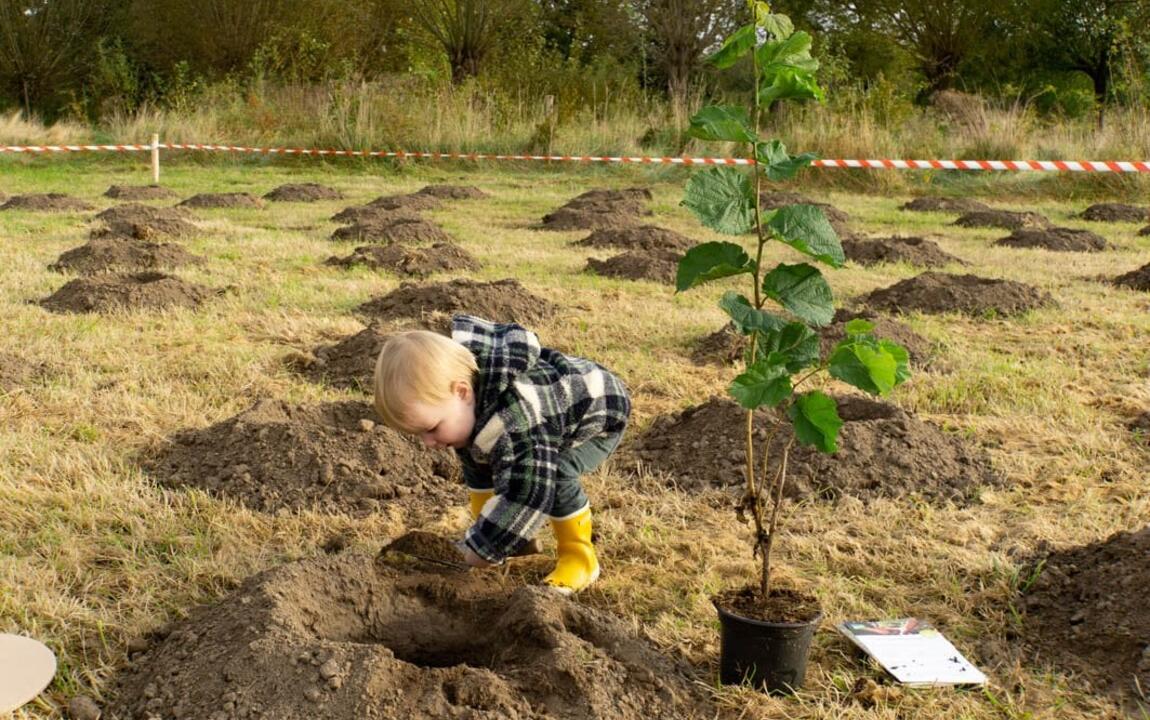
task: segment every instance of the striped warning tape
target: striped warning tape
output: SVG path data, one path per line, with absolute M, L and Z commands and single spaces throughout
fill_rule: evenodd
M 250 147 L 216 144 L 158 143 L 158 149 L 278 155 L 364 157 L 442 160 L 496 160 L 617 163 L 625 164 L 722 165 L 753 165 L 756 161 L 747 158 L 560 155 L 506 154 L 447 152 L 349 150 L 279 147 Z M 812 162 L 812 166 L 826 168 L 905 169 L 936 169 L 982 171 L 1022 171 L 1150 173 L 1150 161 L 990 160 L 841 159 L 820 159 Z M 0 153 L 133 152 L 150 151 L 156 148 L 151 144 L 0 146 Z

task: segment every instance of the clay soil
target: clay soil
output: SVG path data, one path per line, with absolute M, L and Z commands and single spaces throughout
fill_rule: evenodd
M 985 452 L 891 404 L 861 396 L 838 396 L 839 416 L 845 421 L 840 433 L 838 451 L 830 456 L 796 443 L 790 452 L 786 496 L 793 499 L 816 498 L 832 500 L 847 494 L 861 499 L 918 495 L 934 501 L 973 502 L 981 486 L 1002 484 Z M 630 464 L 662 475 L 672 486 L 689 491 L 742 485 L 745 453 L 745 411 L 731 399 L 717 397 L 677 414 L 660 416 L 621 453 Z M 761 410 L 756 425 L 756 444 L 765 440 L 772 416 Z M 774 465 L 790 435 L 784 428 L 772 442 Z
M 430 196 L 443 200 L 467 200 L 487 198 L 491 195 L 474 186 L 443 184 L 427 185 L 415 194 Z
M 333 240 L 344 241 L 364 241 L 384 244 L 399 243 L 450 243 L 453 239 L 437 225 L 421 219 L 396 219 L 381 220 L 371 220 L 337 229 L 331 236 Z
M 982 202 L 967 198 L 954 198 L 929 196 L 916 198 L 899 207 L 903 210 L 917 212 L 947 212 L 968 213 L 992 210 L 990 206 Z
M 328 200 L 338 200 L 345 196 L 337 189 L 316 183 L 288 183 L 280 186 L 263 195 L 263 199 L 275 202 L 314 202 Z
M 176 193 L 169 189 L 158 185 L 135 186 L 129 185 L 113 185 L 104 193 L 105 197 L 126 201 L 141 201 L 170 199 L 176 197 Z
M 190 264 L 203 262 L 203 258 L 190 253 L 178 245 L 169 243 L 153 243 L 140 240 L 121 238 L 92 239 L 83 246 L 64 252 L 48 269 L 58 272 L 68 272 L 83 275 L 89 275 L 118 270 L 150 270 L 162 268 L 176 268 Z
M 621 228 L 635 224 L 640 217 L 653 215 L 647 204 L 652 197 L 650 191 L 644 188 L 631 188 L 620 190 L 597 189 L 588 191 L 574 198 L 553 212 L 544 216 L 541 228 L 553 230 L 593 230 L 603 228 Z
M 614 256 L 606 260 L 588 259 L 586 270 L 602 276 L 634 280 L 648 280 L 669 285 L 674 284 L 682 253 L 671 250 L 660 250 L 658 251 L 633 251 Z
M 1040 214 L 1028 211 L 1019 212 L 1000 210 L 989 210 L 965 213 L 952 224 L 960 227 L 971 228 L 997 228 L 1009 230 L 1015 230 L 1025 228 L 1045 228 L 1050 226 L 1049 220 Z
M 1134 532 L 1120 532 L 1101 542 L 1057 551 L 1035 561 L 1044 561 L 1034 584 L 1023 598 L 1023 636 L 1038 658 L 1086 679 L 1100 690 L 1124 702 L 1134 717 L 1139 717 L 1137 695 L 1150 687 L 1150 614 L 1146 610 L 1146 591 L 1150 586 L 1150 526 Z M 1150 703 L 1143 699 L 1142 713 L 1150 712 Z
M 1089 206 L 1080 216 L 1084 219 L 1092 221 L 1141 223 L 1150 220 L 1150 209 L 1119 203 L 1103 203 Z
M 67 283 L 54 294 L 38 303 L 49 310 L 62 313 L 101 313 L 128 310 L 155 310 L 180 307 L 194 308 L 217 293 L 210 288 L 186 282 L 179 278 L 156 272 L 143 272 L 128 274 L 106 274 L 75 279 Z
M 376 562 L 367 557 L 344 554 L 285 565 L 255 576 L 217 604 L 194 609 L 187 619 L 158 630 L 117 678 L 106 713 L 113 720 L 143 720 L 157 716 L 177 720 L 273 718 L 277 720 L 365 720 L 467 718 L 475 720 L 679 720 L 714 717 L 716 710 L 687 667 L 663 655 L 629 625 L 614 616 L 556 595 L 494 572 L 423 571 Z
M 404 514 L 423 521 L 442 514 L 444 506 L 463 501 L 463 488 L 458 482 L 458 464 L 452 451 L 427 451 L 415 437 L 405 436 L 378 423 L 373 408 L 366 402 L 348 401 L 302 407 L 275 400 L 261 400 L 243 413 L 206 428 L 180 432 L 146 464 L 150 474 L 166 487 L 197 487 L 216 497 L 231 499 L 253 509 L 266 512 L 309 509 L 364 515 L 392 505 Z
M 0 206 L 0 211 L 7 210 L 18 210 L 48 212 L 90 211 L 96 208 L 85 201 L 64 194 L 54 193 L 47 194 L 29 194 L 12 196 Z
M 416 319 L 429 327 L 436 328 L 450 322 L 450 316 L 457 313 L 470 314 L 498 322 L 512 322 L 531 327 L 555 313 L 558 309 L 555 305 L 530 293 L 515 279 L 506 279 L 490 282 L 482 282 L 466 279 L 456 279 L 447 282 L 428 284 L 403 283 L 398 289 L 361 305 L 356 309 L 362 314 L 382 320 Z
M 1150 262 L 1140 268 L 1113 278 L 1112 282 L 1116 285 L 1134 290 L 1146 292 L 1150 292 Z
M 198 194 L 179 203 L 180 207 L 201 208 L 261 208 L 265 207 L 264 201 L 249 193 L 239 192 L 235 193 L 208 193 Z
M 392 332 L 374 324 L 361 331 L 346 337 L 334 345 L 323 345 L 316 348 L 307 356 L 290 358 L 290 364 L 293 369 L 313 381 L 338 387 L 358 390 L 371 393 L 375 362 L 383 345 Z
M 621 227 L 597 229 L 585 238 L 571 243 L 574 247 L 608 248 L 621 248 L 626 250 L 651 251 L 674 250 L 684 252 L 696 244 L 692 239 L 677 232 L 652 225 L 638 225 Z
M 891 237 L 878 239 L 843 239 L 842 245 L 846 258 L 863 265 L 871 265 L 900 262 L 922 267 L 933 267 L 944 266 L 951 263 L 965 264 L 962 260 L 944 251 L 933 241 L 916 237 Z
M 1050 294 L 1025 284 L 1014 281 L 983 278 L 973 275 L 955 275 L 929 271 L 886 288 L 875 290 L 863 298 L 864 305 L 875 310 L 899 313 L 918 311 L 930 314 L 958 312 L 976 316 L 998 315 L 1005 316 L 1021 314 L 1033 309 L 1057 305 Z
M 1009 236 L 996 241 L 994 245 L 1019 248 L 1038 248 L 1062 252 L 1099 252 L 1107 249 L 1109 245 L 1105 239 L 1091 231 L 1059 227 L 1044 229 L 1017 229 Z
M 395 244 L 358 247 L 352 254 L 346 257 L 331 257 L 324 264 L 347 268 L 362 265 L 373 269 L 389 271 L 399 275 L 422 278 L 436 273 L 449 272 L 476 271 L 480 269 L 478 261 L 461 247 L 450 242 L 439 242 L 428 248 L 412 248 Z

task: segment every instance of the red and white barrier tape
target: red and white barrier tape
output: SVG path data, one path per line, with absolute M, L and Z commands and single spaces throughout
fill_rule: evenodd
M 275 147 L 262 148 L 212 144 L 159 143 L 159 149 L 277 155 L 366 157 L 443 160 L 498 160 L 617 163 L 626 164 L 725 165 L 754 165 L 754 160 L 746 158 L 617 156 L 502 154 L 446 152 L 369 151 Z M 1013 171 L 1150 173 L 1150 161 L 986 160 L 844 159 L 820 159 L 812 162 L 813 167 L 830 168 L 904 169 L 935 169 L 989 171 Z M 152 144 L 0 146 L 0 153 L 134 152 L 154 150 Z

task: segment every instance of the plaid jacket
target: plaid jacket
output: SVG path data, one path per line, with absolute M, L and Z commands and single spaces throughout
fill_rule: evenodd
M 452 338 L 474 353 L 479 369 L 476 384 L 476 422 L 467 448 L 457 451 L 462 462 L 491 475 L 497 501 L 488 504 L 464 538 L 466 545 L 488 562 L 500 563 L 531 539 L 547 517 L 554 500 L 556 472 L 560 454 L 593 438 L 623 432 L 628 420 L 631 404 L 623 381 L 596 363 L 541 347 L 537 336 L 519 325 L 494 323 L 472 316 L 458 315 L 453 318 Z

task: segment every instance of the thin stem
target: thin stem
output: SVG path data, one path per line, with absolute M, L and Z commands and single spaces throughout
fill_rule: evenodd
M 790 449 L 796 440 L 792 437 L 785 447 L 783 451 L 780 467 L 776 480 L 775 493 L 773 497 L 773 504 L 763 560 L 761 591 L 764 603 L 769 591 L 770 567 L 769 555 L 776 534 L 779 510 L 782 504 Z

